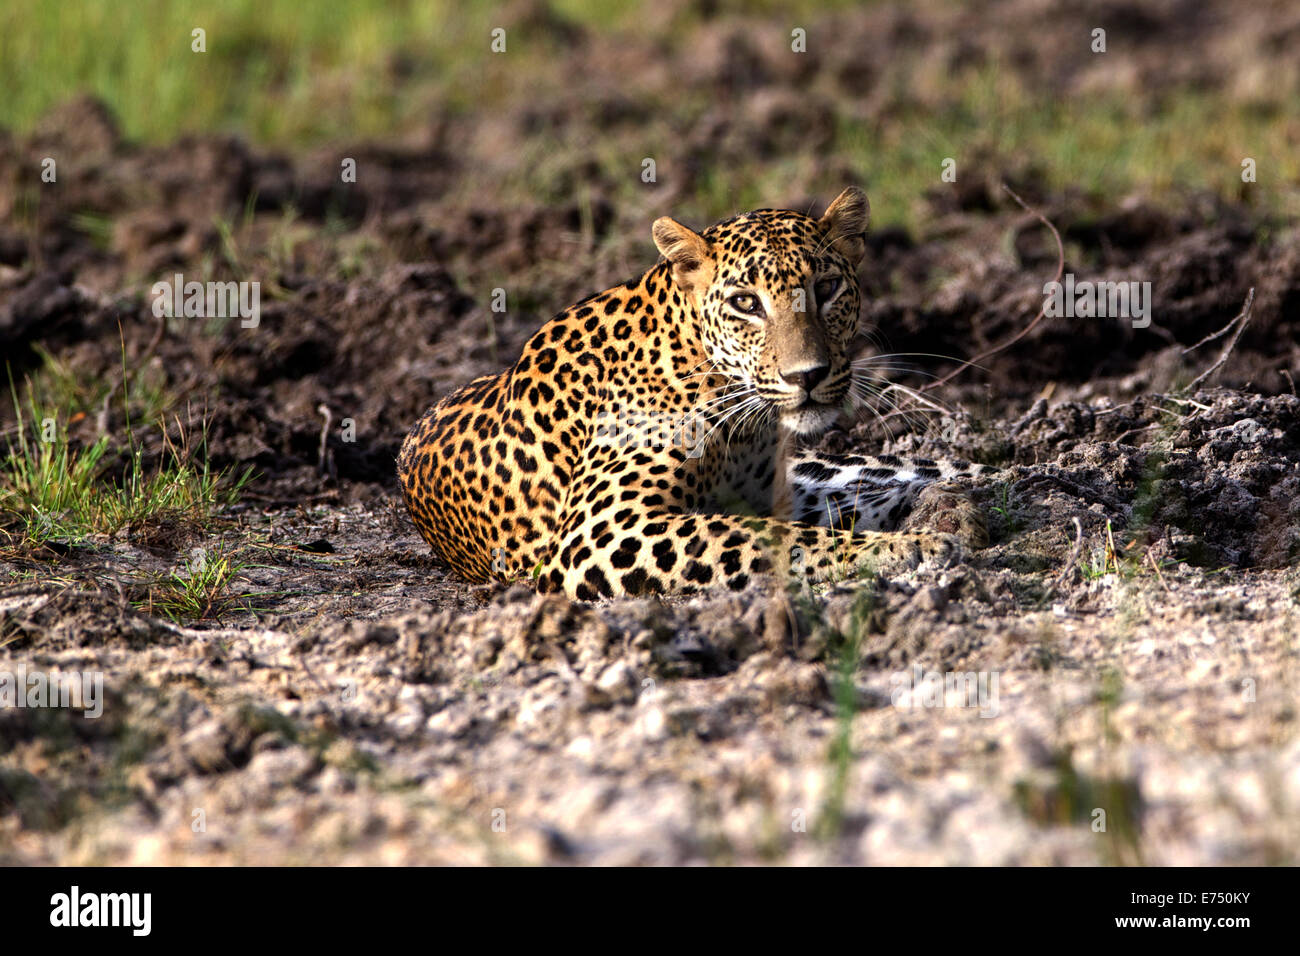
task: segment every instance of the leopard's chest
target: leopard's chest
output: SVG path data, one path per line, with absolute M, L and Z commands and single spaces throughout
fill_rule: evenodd
M 751 428 L 728 435 L 714 435 L 705 443 L 701 452 L 703 497 L 706 507 L 760 514 L 770 514 L 773 506 L 774 478 L 780 448 L 775 428 Z

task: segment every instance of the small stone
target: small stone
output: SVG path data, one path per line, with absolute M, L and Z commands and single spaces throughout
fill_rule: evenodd
M 610 665 L 601 673 L 596 682 L 596 687 L 612 701 L 618 703 L 629 703 L 635 700 L 637 696 L 637 685 L 635 676 L 626 662 L 620 660 Z
M 942 612 L 949 602 L 946 589 L 939 587 L 928 587 L 920 590 L 913 600 L 916 607 L 922 610 L 936 612 Z

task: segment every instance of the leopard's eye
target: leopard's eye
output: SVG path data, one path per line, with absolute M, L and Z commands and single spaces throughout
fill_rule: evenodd
M 748 293 L 738 293 L 730 297 L 727 301 L 730 306 L 740 312 L 747 315 L 757 315 L 761 313 L 762 309 L 761 303 L 756 295 Z
M 824 304 L 830 300 L 840 288 L 841 280 L 839 277 L 827 277 L 818 280 L 814 287 L 815 296 L 819 304 Z

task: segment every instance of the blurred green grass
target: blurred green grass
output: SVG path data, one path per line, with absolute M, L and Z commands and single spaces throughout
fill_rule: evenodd
M 1257 163 L 1256 203 L 1267 204 L 1279 219 L 1300 215 L 1300 152 L 1295 148 L 1300 122 L 1279 122 L 1268 109 L 1242 109 L 1212 91 L 1187 90 L 1162 110 L 1153 111 L 1147 103 L 1116 93 L 1098 93 L 1083 101 L 1066 102 L 1025 88 L 1013 74 L 989 65 L 956 79 L 952 100 L 938 110 L 903 108 L 887 123 L 846 122 L 838 132 L 836 145 L 855 161 L 873 186 L 873 221 L 915 223 L 917 198 L 938 183 L 942 156 L 955 158 L 958 177 L 971 174 L 973 162 L 1004 170 L 1032 170 L 1049 189 L 1077 191 L 1111 203 L 1138 191 L 1158 200 L 1182 200 L 1187 194 L 1204 191 L 1231 199 L 1240 196 L 1243 158 L 1250 157 Z
M 83 92 L 109 102 L 129 138 L 162 143 L 184 133 L 235 132 L 263 145 L 293 149 L 335 141 L 393 137 L 422 126 L 438 111 L 466 114 L 511 109 L 574 88 L 561 38 L 540 28 L 541 42 L 521 42 L 514 33 L 508 61 L 488 50 L 491 27 L 512 22 L 527 6 L 461 0 L 349 0 L 310 5 L 290 0 L 232 0 L 217 4 L 180 0 L 138 0 L 124 5 L 97 0 L 65 0 L 56 4 L 4 4 L 0 9 L 0 124 L 24 133 L 55 105 Z M 684 214 L 710 219 L 806 189 L 839 188 L 815 180 L 828 159 L 850 166 L 872 192 L 875 223 L 916 226 L 922 194 L 938 185 L 941 159 L 953 156 L 959 176 L 970 175 L 975 161 L 1009 170 L 1031 165 L 1049 189 L 1072 188 L 1114 199 L 1139 189 L 1155 196 L 1202 189 L 1233 197 L 1240 191 L 1241 158 L 1254 157 L 1260 171 L 1254 199 L 1284 216 L 1300 213 L 1300 121 L 1276 104 L 1245 109 L 1216 90 L 1187 88 L 1155 105 L 1142 96 L 1100 93 L 1062 103 L 1047 89 L 1029 88 L 994 61 L 938 77 L 902 56 L 890 65 L 890 83 L 897 92 L 869 121 L 842 114 L 829 147 L 815 155 L 797 152 L 705 170 Z M 585 151 L 631 199 L 642 187 L 633 170 L 650 143 L 663 147 L 662 131 L 623 129 L 606 137 L 598 130 L 578 144 L 561 132 L 541 130 L 522 147 L 529 157 L 507 187 L 544 200 L 555 198 L 555 163 L 573 165 L 575 152 Z M 704 22 L 698 6 L 684 5 L 655 19 L 650 2 L 625 4 L 609 0 L 554 0 L 549 9 L 561 19 L 591 29 L 601 43 L 614 44 L 628 32 L 658 31 L 675 44 Z M 682 129 L 682 118 L 708 109 L 709 93 L 690 89 L 646 91 L 629 75 L 627 95 L 645 99 Z M 802 1 L 743 6 L 747 22 L 759 29 L 810 20 L 828 5 Z M 206 29 L 207 53 L 191 52 L 191 30 Z M 913 96 L 917 87 L 942 91 L 937 101 Z M 723 13 L 743 9 L 734 0 L 718 0 Z
M 434 90 L 447 91 L 451 102 L 471 106 L 507 92 L 487 65 L 491 29 L 510 20 L 511 6 L 479 0 L 333 0 L 327 3 L 304 3 L 299 0 L 133 0 L 124 4 L 100 0 L 64 0 L 51 4 L 5 3 L 0 9 L 0 127 L 28 130 L 49 108 L 86 91 L 111 104 L 129 137 L 158 143 L 185 132 L 236 131 L 264 143 L 291 146 L 348 137 L 389 135 L 412 120 Z M 562 0 L 550 6 L 563 19 L 595 29 L 615 29 L 633 22 L 637 10 L 615 0 Z M 554 59 L 554 44 L 526 47 L 515 55 L 543 62 Z M 206 31 L 206 53 L 192 51 L 192 30 Z
M 114 108 L 128 137 L 160 142 L 187 131 L 236 131 L 263 142 L 290 145 L 349 135 L 383 135 L 408 120 L 406 56 L 421 70 L 433 74 L 464 42 L 469 22 L 453 2 L 392 2 L 364 0 L 306 4 L 276 0 L 231 0 L 218 4 L 178 0 L 141 0 L 123 5 L 94 0 L 70 0 L 56 4 L 7 4 L 0 8 L 0 85 L 10 93 L 0 101 L 0 125 L 26 129 L 55 104 L 84 91 L 99 96 Z M 205 29 L 207 53 L 192 52 L 192 30 Z

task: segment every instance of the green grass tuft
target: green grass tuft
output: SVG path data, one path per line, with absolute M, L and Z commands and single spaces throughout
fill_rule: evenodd
M 206 448 L 206 423 L 198 440 L 177 421 L 178 440 L 174 441 L 160 418 L 163 452 L 152 468 L 146 464 L 145 452 L 128 419 L 126 447 L 115 449 L 111 435 L 105 433 L 88 443 L 77 444 L 67 432 L 71 414 L 46 403 L 28 379 L 25 403 L 20 401 L 11 376 L 10 388 L 16 420 L 0 462 L 0 529 L 29 547 L 53 540 L 76 544 L 99 535 L 113 535 L 124 529 L 139 531 L 152 524 L 206 526 L 216 514 L 236 501 L 252 475 L 251 468 L 238 475 L 210 469 Z
M 146 596 L 132 603 L 150 613 L 160 613 L 178 623 L 219 618 L 227 611 L 240 607 L 245 596 L 233 588 L 236 579 L 248 566 L 236 559 L 234 551 L 215 549 L 195 549 L 180 567 L 150 583 Z

